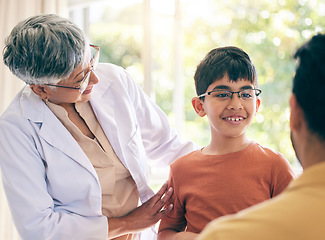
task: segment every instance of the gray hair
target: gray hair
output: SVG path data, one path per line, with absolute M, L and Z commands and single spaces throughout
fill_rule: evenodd
M 68 77 L 78 65 L 84 62 L 85 56 L 85 52 L 87 41 L 82 30 L 69 20 L 53 14 L 45 14 L 31 17 L 17 24 L 6 39 L 3 54 L 4 63 L 8 66 L 12 73 L 28 84 L 34 84 L 39 85 L 48 83 L 55 84 L 61 80 Z

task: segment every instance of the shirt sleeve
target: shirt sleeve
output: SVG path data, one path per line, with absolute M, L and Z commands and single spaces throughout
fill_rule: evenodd
M 279 153 L 277 159 L 275 159 L 274 163 L 275 163 L 273 168 L 272 175 L 272 182 L 273 180 L 271 187 L 271 197 L 274 197 L 281 193 L 290 183 L 294 178 L 295 180 L 295 174 L 291 166 L 288 161 L 284 156 L 284 155 Z
M 163 223 L 165 222 L 169 224 L 177 226 L 181 226 L 186 225 L 187 222 L 185 216 L 185 208 L 184 204 L 180 201 L 179 191 L 179 187 L 176 185 L 180 186 L 181 183 L 176 183 L 175 184 L 175 180 L 173 177 L 173 172 L 177 172 L 178 171 L 173 168 L 172 164 L 171 168 L 168 181 L 168 186 L 173 188 L 174 190 L 173 194 L 169 200 L 166 205 L 174 204 L 173 205 L 173 209 L 168 214 L 163 217 L 162 222 Z

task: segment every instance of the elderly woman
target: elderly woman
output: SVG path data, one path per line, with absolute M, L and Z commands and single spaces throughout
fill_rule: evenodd
M 173 192 L 164 185 L 155 196 L 146 181 L 145 174 L 149 160 L 167 166 L 175 159 L 197 148 L 190 142 L 182 143 L 170 127 L 165 115 L 141 90 L 128 74 L 120 67 L 110 64 L 98 64 L 99 47 L 90 45 L 81 30 L 68 20 L 52 14 L 32 17 L 16 25 L 7 39 L 3 54 L 4 62 L 15 75 L 27 84 L 17 95 L 0 119 L 0 164 L 4 187 L 15 224 L 22 238 L 30 240 L 58 239 L 62 240 L 83 239 L 138 239 L 137 233 L 155 224 L 172 206 L 162 207 Z M 138 207 L 139 197 L 143 204 Z

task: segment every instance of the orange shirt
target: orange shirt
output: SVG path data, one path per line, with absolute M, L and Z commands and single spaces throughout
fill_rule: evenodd
M 187 231 L 198 233 L 212 220 L 221 216 L 235 213 L 241 210 L 271 198 L 277 195 L 283 191 L 294 177 L 294 174 L 288 162 L 283 155 L 263 147 L 256 143 L 251 143 L 246 149 L 236 152 L 223 155 L 203 155 L 200 150 L 191 153 L 175 161 L 171 167 L 169 179 L 169 185 L 174 188 L 174 193 L 168 204 L 173 203 L 174 209 L 162 220 L 161 227 L 163 227 L 164 222 L 175 225 L 187 224 Z
M 272 200 L 267 201 L 246 210 L 238 214 L 224 217 L 210 223 L 202 232 L 197 240 L 229 240 L 234 239 L 263 240 L 321 240 L 325 239 L 324 225 L 325 221 L 325 206 L 324 202 L 325 196 L 325 161 L 306 168 L 298 179 L 292 182 L 284 192 Z

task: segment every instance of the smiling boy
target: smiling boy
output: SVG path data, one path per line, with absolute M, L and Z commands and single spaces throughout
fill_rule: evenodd
M 283 191 L 295 176 L 288 162 L 283 155 L 261 146 L 247 137 L 246 132 L 259 108 L 260 102 L 259 96 L 262 92 L 257 87 L 257 76 L 255 68 L 248 55 L 241 49 L 232 46 L 212 49 L 198 66 L 194 77 L 196 89 L 198 96 L 192 99 L 193 108 L 200 117 L 207 117 L 210 125 L 211 137 L 210 143 L 205 147 L 176 160 L 171 166 L 169 178 L 169 186 L 173 187 L 174 193 L 168 204 L 172 204 L 174 208 L 169 214 L 162 219 L 159 229 L 158 239 L 193 239 L 211 220 L 225 215 L 232 214 L 277 195 Z

